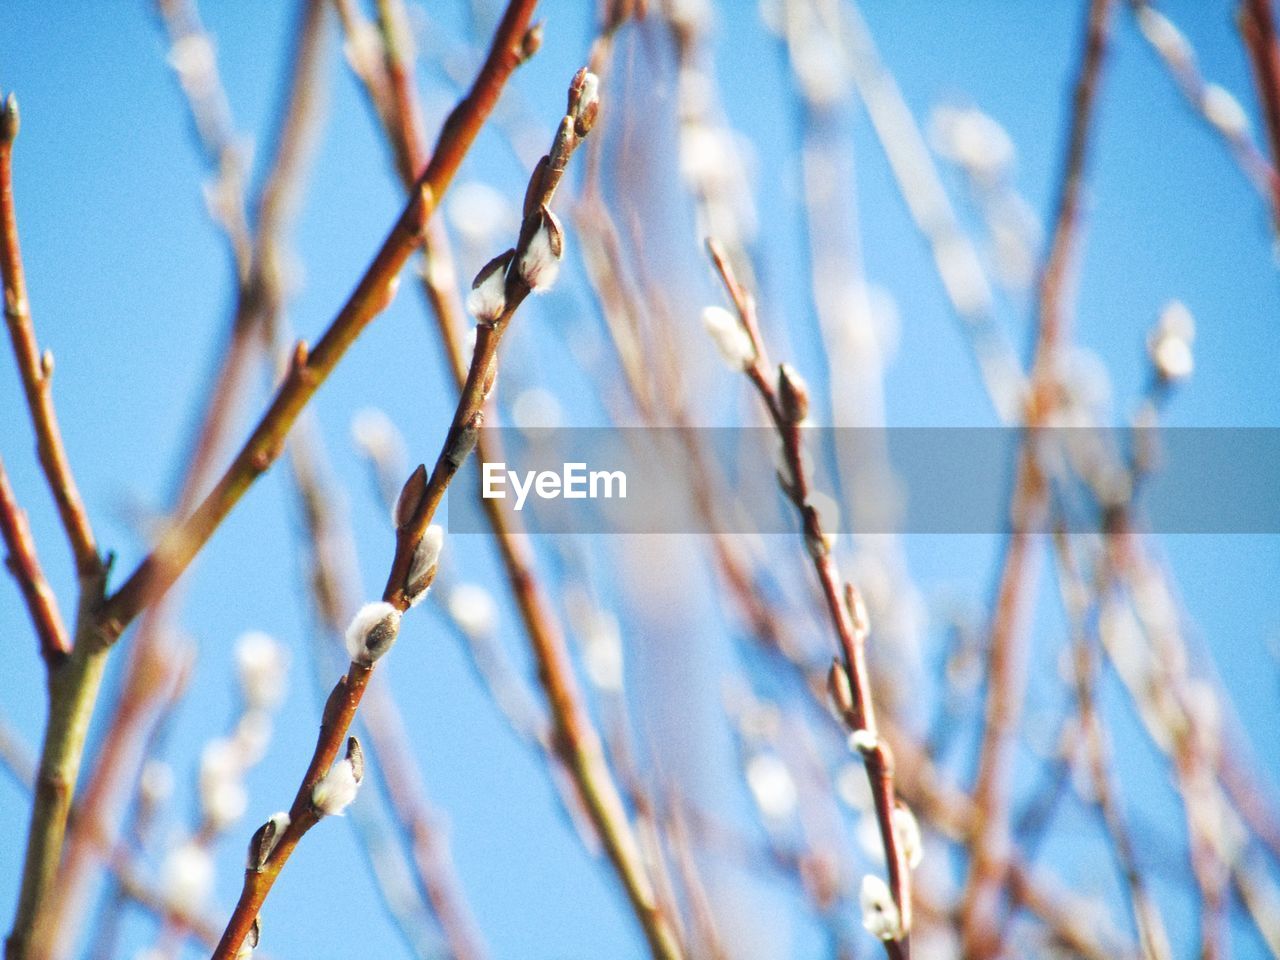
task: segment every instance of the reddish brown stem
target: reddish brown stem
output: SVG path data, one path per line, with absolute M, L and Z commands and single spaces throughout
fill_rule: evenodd
M 405 208 L 355 290 L 312 351 L 300 343 L 295 360 L 268 409 L 228 470 L 192 514 L 174 527 L 105 604 L 100 618 L 107 638 L 115 639 L 147 604 L 166 593 L 252 483 L 274 463 L 297 416 L 365 327 L 391 302 L 400 269 L 416 247 L 430 217 L 510 75 L 522 59 L 522 41 L 537 0 L 512 0 L 498 27 L 490 52 L 470 91 L 447 118 L 430 161 Z
M 1037 462 L 1036 438 L 1057 404 L 1057 369 L 1068 332 L 1075 260 L 1081 228 L 1084 188 L 1102 65 L 1108 46 L 1113 0 L 1090 0 L 1084 48 L 1073 91 L 1069 144 L 1063 166 L 1053 234 L 1039 289 L 1037 336 L 1031 372 L 1031 394 L 1027 416 L 1028 435 L 1019 455 L 1011 520 L 1013 528 L 1000 574 L 991 631 L 985 717 L 974 796 L 978 814 L 969 875 L 960 912 L 964 955 L 971 960 L 998 956 L 1003 936 L 1004 902 L 1009 880 L 1012 763 L 1026 686 L 1027 635 L 1026 614 L 1038 583 L 1037 546 L 1047 504 L 1048 487 Z
M 751 295 L 738 282 L 724 252 L 714 240 L 708 240 L 709 253 L 740 320 L 754 345 L 755 359 L 744 371 L 759 395 L 783 443 L 786 475 L 784 490 L 801 519 L 803 536 L 819 581 L 827 612 L 836 635 L 842 670 L 848 682 L 847 700 L 837 696 L 837 705 L 851 733 L 858 737 L 857 748 L 862 755 L 873 800 L 889 878 L 889 886 L 900 916 L 900 936 L 883 941 L 890 960 L 909 957 L 912 898 L 910 870 L 893 822 L 897 804 L 894 783 L 894 758 L 887 742 L 878 732 L 865 653 L 866 624 L 855 621 L 852 606 L 861 603 L 851 585 L 843 587 L 818 512 L 809 499 L 809 479 L 805 468 L 800 424 L 805 417 L 788 408 L 787 387 L 773 382 Z
M 1280 43 L 1277 36 L 1272 0 L 1242 0 L 1238 16 L 1242 35 L 1253 71 L 1255 84 L 1264 115 L 1270 146 L 1273 170 L 1280 162 Z M 1273 198 L 1273 218 L 1280 229 L 1280 179 L 1273 176 L 1270 181 Z
M 100 562 L 91 526 L 69 464 L 53 405 L 51 390 L 53 362 L 51 353 L 40 354 L 31 317 L 19 240 L 12 181 L 12 149 L 20 124 L 16 98 L 11 93 L 0 108 L 0 273 L 3 277 L 4 314 L 36 437 L 38 457 L 70 544 L 77 572 L 82 576 L 92 575 L 99 569 Z
M 39 640 L 41 655 L 50 666 L 71 652 L 71 644 L 53 593 L 41 569 L 25 512 L 18 504 L 2 461 L 0 461 L 0 530 L 8 551 L 6 563 L 22 594 Z

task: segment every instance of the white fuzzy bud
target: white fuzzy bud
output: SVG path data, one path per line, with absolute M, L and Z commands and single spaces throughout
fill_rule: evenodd
M 483 587 L 473 584 L 460 584 L 449 592 L 447 603 L 448 612 L 460 629 L 470 638 L 474 639 L 491 634 L 496 624 L 497 610 L 491 594 Z
M 397 463 L 404 459 L 404 442 L 402 436 L 386 412 L 376 407 L 367 407 L 360 410 L 353 416 L 350 429 L 352 441 L 364 456 L 377 463 Z
M 386 601 L 376 601 L 365 604 L 357 612 L 348 626 L 345 637 L 347 650 L 352 661 L 366 666 L 372 664 L 389 650 L 397 637 L 401 616 L 400 611 Z
M 467 310 L 479 323 L 491 325 L 500 319 L 506 308 L 506 272 L 514 252 L 509 250 L 490 261 L 479 272 L 475 278 L 466 303 Z
M 594 124 L 599 108 L 599 79 L 597 75 L 589 71 L 584 71 L 577 89 L 576 100 L 571 107 L 571 115 L 575 122 L 575 129 L 579 136 L 584 136 Z
M 198 782 L 198 796 L 202 815 L 214 830 L 221 830 L 242 816 L 248 804 L 247 792 L 242 782 L 244 760 L 235 741 L 219 738 L 208 743 L 201 754 Z
M 591 618 L 590 626 L 584 641 L 584 666 L 588 676 L 595 688 L 612 693 L 621 693 L 624 683 L 624 659 L 620 631 L 616 619 L 608 613 L 596 612 Z
M 892 821 L 896 841 L 910 869 L 916 869 L 923 859 L 923 844 L 919 824 L 911 810 L 903 805 L 893 810 Z
M 239 683 L 245 704 L 251 709 L 269 710 L 278 705 L 285 692 L 289 659 L 287 651 L 274 638 L 260 631 L 251 631 L 242 635 L 236 642 L 235 653 Z
M 467 243 L 480 248 L 487 246 L 497 237 L 515 228 L 515 213 L 506 197 L 490 185 L 477 181 L 469 181 L 456 185 L 451 191 L 447 212 L 450 222 Z
M 707 306 L 702 313 L 702 321 L 729 368 L 739 373 L 747 369 L 756 361 L 756 351 L 750 336 L 737 317 L 721 306 Z
M 887 885 L 880 877 L 869 873 L 863 877 L 860 892 L 860 905 L 862 912 L 862 921 L 864 928 L 874 936 L 885 941 L 899 939 L 902 934 L 900 913 Z
M 534 292 L 545 292 L 553 285 L 558 275 L 560 260 L 563 254 L 563 232 L 556 216 L 544 205 L 533 215 L 539 217 L 539 223 L 519 259 L 519 273 L 526 285 Z
M 189 841 L 172 849 L 165 858 L 161 868 L 161 883 L 169 904 L 186 914 L 196 914 L 201 910 L 212 889 L 214 878 L 214 864 L 207 850 L 194 842 Z
M 1207 84 L 1204 89 L 1201 104 L 1206 118 L 1223 135 L 1231 139 L 1237 138 L 1247 134 L 1249 127 L 1248 117 L 1243 107 L 1233 94 L 1217 84 Z
M 868 729 L 859 729 L 852 732 L 849 737 L 849 744 L 852 749 L 863 754 L 874 752 L 877 748 L 879 743 L 877 735 Z
M 363 776 L 363 762 L 358 743 L 353 737 L 348 740 L 348 755 L 336 764 L 314 785 L 311 795 L 311 804 L 321 816 L 341 816 L 355 799 Z
M 774 822 L 785 821 L 795 812 L 798 798 L 797 790 L 793 777 L 783 761 L 773 753 L 760 753 L 751 758 L 747 765 L 746 772 L 747 781 L 758 808 L 766 819 Z
M 411 605 L 415 605 L 425 599 L 429 588 L 429 580 L 439 561 L 443 546 L 444 532 L 439 524 L 430 524 L 415 549 L 407 581 L 407 595 Z
M 1189 65 L 1192 60 L 1192 50 L 1185 36 L 1169 19 L 1149 4 L 1143 4 L 1138 11 L 1137 17 L 1140 30 L 1160 55 L 1181 66 Z
M 172 794 L 174 785 L 174 776 L 172 768 L 163 761 L 152 758 L 147 760 L 141 771 L 139 782 L 139 793 L 144 802 L 153 807 L 157 807 L 165 803 Z
M 1176 383 L 1190 376 L 1194 368 L 1194 358 L 1192 347 L 1195 337 L 1194 318 L 1186 306 L 1179 301 L 1171 301 L 1162 311 L 1154 329 L 1148 338 L 1148 353 L 1158 376 L 1167 383 Z

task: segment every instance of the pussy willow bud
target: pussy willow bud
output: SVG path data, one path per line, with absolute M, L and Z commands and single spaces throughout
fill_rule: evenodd
M 756 361 L 756 350 L 751 338 L 737 317 L 721 306 L 709 306 L 703 309 L 702 321 L 705 328 L 712 338 L 726 364 L 736 372 L 744 371 Z
M 334 765 L 312 788 L 311 804 L 320 816 L 340 816 L 355 799 L 363 774 L 363 754 L 355 737 L 348 740 L 346 757 Z
M 415 605 L 425 598 L 437 568 L 442 549 L 444 534 L 443 527 L 437 524 L 432 524 L 427 529 L 415 549 L 406 583 L 406 595 L 411 605 Z
M 247 869 L 254 872 L 261 872 L 279 840 L 291 822 L 288 812 L 278 812 L 255 831 L 250 842 L 247 860 Z
M 862 922 L 865 929 L 879 939 L 887 941 L 900 939 L 902 933 L 900 913 L 887 885 L 879 876 L 869 874 L 863 877 L 859 897 L 862 914 Z
M 11 92 L 5 99 L 3 104 L 0 108 L 0 141 L 13 142 L 17 137 L 20 127 L 20 114 L 16 95 Z
M 802 423 L 808 416 L 810 403 L 808 387 L 803 378 L 788 364 L 781 364 L 779 368 L 778 382 L 779 400 L 784 418 L 789 422 L 795 424 Z
M 895 838 L 909 868 L 916 869 L 923 859 L 923 848 L 921 832 L 917 819 L 908 807 L 900 806 L 892 811 L 892 822 Z
M 1207 120 L 1223 135 L 1230 139 L 1241 137 L 1248 133 L 1249 123 L 1247 114 L 1238 99 L 1226 89 L 1216 84 L 1206 84 L 1202 96 L 1201 107 Z
M 522 63 L 532 58 L 540 50 L 543 41 L 544 29 L 541 22 L 536 22 L 523 35 L 520 45 L 520 59 Z
M 427 476 L 425 465 L 420 464 L 413 472 L 404 485 L 398 497 L 394 511 L 394 519 L 397 529 L 405 527 L 412 519 L 416 513 L 421 502 L 425 489 Z
M 256 710 L 270 710 L 278 704 L 285 693 L 289 658 L 286 650 L 269 635 L 260 631 L 251 631 L 242 635 L 236 642 L 235 653 L 240 690 L 246 706 Z
M 347 650 L 352 661 L 367 666 L 373 664 L 391 648 L 398 634 L 401 617 L 400 611 L 385 601 L 376 601 L 364 605 L 357 612 L 348 626 L 345 637 Z
M 553 285 L 557 277 L 564 244 L 563 232 L 557 217 L 543 204 L 533 215 L 538 222 L 520 258 L 519 273 L 526 285 L 534 292 L 545 292 Z
M 500 319 L 506 308 L 506 273 L 516 251 L 508 250 L 486 263 L 476 275 L 466 302 L 467 309 L 479 323 L 491 325 Z
M 850 680 L 847 671 L 841 662 L 834 658 L 828 672 L 828 691 L 833 707 L 842 717 L 851 715 L 855 713 L 855 707 Z
M 483 411 L 476 411 L 468 421 L 450 440 L 444 454 L 446 459 L 456 468 L 461 466 L 474 449 L 478 440 L 478 431 L 483 424 L 484 416 Z M 494 368 L 491 364 L 490 370 L 486 373 L 486 377 L 491 376 Z M 485 393 L 492 388 L 487 386 Z
M 573 119 L 575 134 L 579 137 L 585 137 L 594 125 L 599 110 L 599 77 L 583 67 L 576 75 L 569 91 L 569 100 L 568 115 Z
M 1148 337 L 1148 352 L 1157 376 L 1166 384 L 1172 384 L 1184 380 L 1192 374 L 1194 367 L 1194 356 L 1192 347 L 1195 337 L 1195 325 L 1193 316 L 1184 304 L 1175 300 L 1166 305 L 1162 311 L 1155 327 Z
M 875 752 L 879 746 L 879 738 L 873 731 L 865 729 L 858 729 L 850 733 L 849 744 L 851 748 L 864 755 Z
M 861 594 L 852 583 L 845 583 L 845 604 L 851 619 L 852 628 L 855 633 L 865 638 L 869 633 L 869 620 L 865 604 Z

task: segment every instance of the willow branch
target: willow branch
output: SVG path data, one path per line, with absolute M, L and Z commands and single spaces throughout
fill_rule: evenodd
M 382 600 L 403 612 L 435 576 L 433 567 L 425 581 L 409 582 L 415 554 L 453 477 L 472 450 L 483 415 L 483 406 L 496 377 L 496 350 L 518 307 L 527 298 L 535 281 L 525 273 L 524 262 L 532 244 L 547 228 L 547 211 L 568 159 L 594 121 L 594 105 L 588 111 L 581 102 L 585 74 L 580 73 L 570 92 L 569 116 L 564 117 L 550 153 L 535 170 L 526 200 L 526 216 L 516 248 L 490 266 L 503 281 L 501 310 L 481 323 L 466 382 L 440 454 L 429 477 L 421 467 L 409 478 L 397 508 L 396 548 Z M 290 823 L 260 870 L 246 871 L 244 888 L 213 960 L 230 960 L 248 935 L 278 874 L 303 835 L 318 821 L 319 815 L 312 802 L 312 789 L 335 760 L 367 685 L 373 667 L 354 662 L 329 697 L 315 753 L 290 810 Z M 632 901 L 647 908 L 645 929 L 657 958 L 680 958 L 680 949 L 659 913 L 619 796 L 609 777 L 597 742 L 593 751 L 586 735 L 590 727 L 574 726 L 563 731 L 586 788 L 586 802 L 600 828 L 606 847 L 627 869 L 624 875 Z M 565 694 L 571 692 L 571 671 L 559 679 Z M 585 724 L 586 717 L 570 716 Z
M 1012 532 L 1001 571 L 991 631 L 985 718 L 974 795 L 979 821 L 961 913 L 961 928 L 966 957 L 997 956 L 1003 935 L 1002 901 L 1008 881 L 1011 806 L 1010 787 L 1016 737 L 1026 689 L 1028 645 L 1025 620 L 1037 580 L 1036 532 L 1042 525 L 1047 504 L 1048 486 L 1037 461 L 1036 437 L 1056 405 L 1057 371 L 1066 337 L 1075 262 L 1081 225 L 1084 187 L 1102 65 L 1108 45 L 1113 0 L 1090 0 L 1084 47 L 1074 86 L 1068 148 L 1064 163 L 1052 240 L 1040 284 L 1037 336 L 1031 374 L 1031 393 L 1027 415 L 1028 437 L 1020 450 L 1012 509 Z
M 493 500 L 483 500 L 483 507 L 538 664 L 538 676 L 551 708 L 554 755 L 563 763 L 620 879 L 655 957 L 680 957 L 678 937 L 659 908 L 617 788 L 607 766 L 599 738 L 575 682 L 566 642 L 535 572 L 533 558 L 516 522 Z M 481 422 L 486 414 L 482 372 L 490 363 L 506 320 L 478 328 L 473 361 L 467 366 L 461 349 L 461 311 L 449 282 L 452 275 L 451 257 L 443 230 L 429 230 L 424 239 L 425 268 L 422 273 L 424 289 L 462 395 L 445 449 L 461 438 L 468 424 Z M 391 104 L 378 110 L 393 144 L 402 176 L 421 159 L 421 144 L 415 143 L 417 107 L 408 63 L 403 58 L 403 41 L 389 34 L 386 46 Z M 428 521 L 456 467 L 443 451 L 429 479 L 423 501 Z M 478 430 L 473 441 L 479 458 L 488 463 L 503 459 L 495 432 Z M 396 3 L 380 5 L 384 35 L 397 29 Z M 512 312 L 527 292 L 507 290 L 507 309 Z M 405 575 L 393 565 L 388 590 Z M 377 106 L 376 88 L 370 84 L 367 92 Z
M 162 0 L 157 8 L 171 44 L 170 59 L 182 88 L 198 142 L 217 179 L 208 197 L 212 215 L 225 234 L 237 276 L 237 295 L 227 340 L 206 393 L 202 412 L 181 466 L 171 511 L 176 518 L 188 514 L 212 478 L 238 416 L 252 373 L 282 299 L 283 278 L 276 246 L 300 184 L 303 164 L 314 136 L 316 105 L 322 90 L 320 72 L 324 65 L 325 0 L 302 0 L 294 55 L 290 59 L 290 77 L 273 140 L 271 162 L 255 207 L 257 231 L 250 231 L 243 155 L 214 57 L 189 55 L 192 50 L 212 50 L 213 43 L 192 0 Z M 74 939 L 83 911 L 87 874 L 98 858 L 95 851 L 110 847 L 118 830 L 118 796 L 135 767 L 131 758 L 157 722 L 153 705 L 164 684 L 155 681 L 171 671 L 173 659 L 166 648 L 176 610 L 175 594 L 145 610 L 127 660 L 124 685 L 83 792 L 86 815 L 73 825 L 58 877 L 63 894 L 51 905 L 46 941 L 36 943 L 36 957 L 60 956 Z
M 365 695 L 363 718 L 373 757 L 383 777 L 392 812 L 407 841 L 420 892 L 438 921 L 454 960 L 482 960 L 488 953 L 459 885 L 450 856 L 447 839 L 428 800 L 405 731 L 402 716 L 387 686 L 374 680 Z M 317 617 L 332 637 L 340 637 L 359 600 L 354 588 L 358 568 L 352 537 L 340 518 L 333 492 L 321 476 L 325 471 L 323 446 L 315 432 L 300 428 L 291 439 L 289 453 L 292 477 L 301 503 L 310 547 L 310 592 Z M 390 896 L 383 896 L 394 911 Z
M 878 730 L 865 654 L 867 626 L 861 600 L 852 584 L 842 584 L 819 513 L 809 498 L 809 480 L 804 462 L 801 429 L 809 402 L 803 386 L 784 364 L 779 370 L 775 387 L 756 317 L 753 297 L 739 285 L 721 249 L 712 239 L 707 246 L 724 287 L 752 344 L 753 356 L 743 370 L 761 399 L 781 439 L 785 463 L 784 492 L 796 509 L 836 638 L 839 657 L 833 665 L 831 684 L 835 703 L 851 733 L 851 741 L 862 756 L 873 800 L 888 872 L 890 889 L 898 911 L 896 935 L 884 939 L 885 949 L 892 960 L 909 957 L 912 900 L 910 869 L 893 821 L 898 807 L 894 783 L 894 761 L 891 749 Z
M 523 58 L 523 40 L 536 0 L 512 0 L 499 24 L 489 55 L 468 94 L 449 116 L 439 136 L 432 159 L 415 186 L 414 193 L 354 291 L 313 349 L 300 342 L 274 399 L 229 468 L 192 514 L 169 530 L 118 591 L 108 598 L 101 613 L 102 632 L 113 641 L 144 607 L 166 592 L 203 546 L 244 493 L 278 459 L 285 437 L 299 414 L 366 326 L 389 304 L 394 295 L 400 269 L 416 247 L 427 222 L 513 70 Z
M 1263 110 L 1270 146 L 1273 175 L 1271 179 L 1273 218 L 1280 229 L 1280 178 L 1274 177 L 1274 168 L 1280 164 L 1280 41 L 1278 41 L 1272 0 L 1242 0 L 1238 14 L 1241 32 L 1253 71 L 1256 90 Z
M 1186 103 L 1224 142 L 1238 166 L 1272 209 L 1274 218 L 1280 198 L 1280 176 L 1254 140 L 1247 124 L 1239 122 L 1243 117 L 1243 108 L 1231 100 L 1235 110 L 1225 109 L 1218 105 L 1223 97 L 1229 96 L 1223 88 L 1208 83 L 1198 66 L 1195 52 L 1187 38 L 1170 19 L 1147 0 L 1129 0 L 1145 40 L 1164 65 Z M 1242 15 L 1242 24 L 1248 37 L 1247 18 Z
M 0 272 L 3 276 L 5 319 L 36 436 L 37 453 L 69 542 L 79 576 L 90 576 L 100 568 L 100 561 L 90 523 L 70 468 L 54 409 L 51 391 L 53 360 L 51 352 L 40 354 L 32 321 L 19 240 L 12 181 L 12 149 L 21 124 L 16 97 L 11 93 L 0 108 Z
M 70 654 L 71 644 L 54 596 L 41 568 L 25 512 L 18 503 L 2 461 L 0 461 L 0 530 L 8 552 L 6 563 L 22 594 L 39 641 L 41 655 L 50 669 L 58 660 Z
M 69 655 L 48 660 L 49 715 L 44 735 L 14 923 L 5 945 L 6 960 L 20 960 L 25 957 L 56 872 L 94 700 L 105 663 L 105 648 L 98 642 L 95 613 L 102 596 L 107 568 L 99 558 L 90 524 L 67 461 L 51 398 L 52 353 L 39 354 L 30 312 L 18 237 L 12 185 L 12 148 L 20 126 L 16 100 L 11 94 L 0 109 L 0 271 L 3 275 L 5 317 L 36 436 L 37 453 L 69 541 L 79 581 L 79 595 L 74 642 Z

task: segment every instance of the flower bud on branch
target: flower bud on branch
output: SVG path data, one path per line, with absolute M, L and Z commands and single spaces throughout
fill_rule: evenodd
M 272 852 L 291 821 L 289 814 L 282 811 L 275 814 L 254 833 L 250 841 L 246 869 L 253 872 L 260 872 L 268 861 Z
M 863 927 L 874 936 L 884 941 L 900 939 L 903 933 L 899 910 L 893 899 L 887 884 L 878 876 L 869 874 L 863 877 L 860 892 L 860 901 Z
M 508 268 L 515 254 L 515 250 L 509 249 L 491 260 L 479 271 L 474 280 L 466 304 L 468 310 L 478 323 L 491 325 L 500 320 L 506 308 L 506 279 Z
M 702 318 L 703 325 L 712 338 L 726 364 L 735 372 L 746 371 L 756 360 L 756 350 L 748 333 L 740 321 L 727 310 L 718 306 L 709 306 L 703 309 Z
M 354 800 L 363 777 L 363 755 L 358 740 L 351 736 L 347 743 L 346 757 L 333 766 L 312 788 L 311 804 L 319 816 L 342 816 L 345 810 Z
M 401 612 L 385 600 L 365 604 L 354 616 L 346 632 L 346 648 L 353 662 L 368 666 L 375 662 L 389 650 L 397 637 L 401 618 Z
M 560 261 L 563 255 L 564 241 L 562 228 L 558 219 L 545 205 L 541 205 L 533 215 L 537 223 L 520 257 L 518 274 L 532 292 L 544 292 L 552 287 L 558 275 Z
M 437 524 L 431 524 L 416 547 L 407 580 L 405 592 L 411 606 L 417 604 L 426 597 L 431 583 L 434 579 L 442 549 L 444 536 L 443 528 Z

